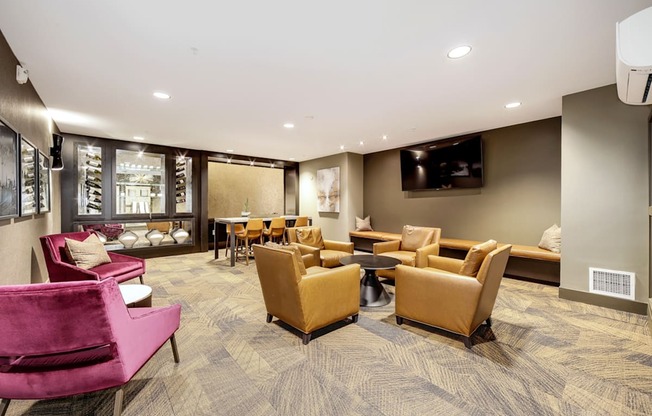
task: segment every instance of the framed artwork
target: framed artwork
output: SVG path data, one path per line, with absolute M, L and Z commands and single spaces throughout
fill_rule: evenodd
M 340 213 L 340 167 L 332 167 L 334 168 L 321 169 L 317 171 L 317 192 L 318 212 L 327 212 Z
M 0 119 L 0 220 L 17 217 L 19 213 L 18 176 L 18 157 L 19 135 L 4 123 Z
M 37 176 L 37 152 L 35 147 L 23 137 L 21 137 L 20 154 L 20 189 L 21 191 L 20 216 L 28 216 L 37 213 L 37 195 L 38 191 Z
M 38 198 L 39 202 L 38 211 L 40 213 L 45 213 L 50 212 L 51 197 L 50 160 L 43 152 L 39 151 L 38 154 Z

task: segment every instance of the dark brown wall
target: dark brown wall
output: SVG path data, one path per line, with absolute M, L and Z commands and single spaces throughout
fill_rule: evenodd
M 371 215 L 373 229 L 398 233 L 404 224 L 441 227 L 443 237 L 482 240 L 493 238 L 502 242 L 530 245 L 537 245 L 544 230 L 554 223 L 560 224 L 561 194 L 561 117 L 549 119 L 482 132 L 484 151 L 484 185 L 481 189 L 402 192 L 399 149 L 364 155 L 364 215 Z
M 52 176 L 52 209 L 50 213 L 0 221 L 0 256 L 2 260 L 2 267 L 0 271 L 0 285 L 11 284 L 23 284 L 42 281 L 48 278 L 38 237 L 46 234 L 60 231 L 60 195 L 59 174 L 55 172 Z M 41 100 L 30 81 L 22 85 L 18 84 L 15 77 L 18 60 L 5 40 L 4 36 L 0 32 L 0 117 L 12 128 L 20 133 L 48 156 L 51 143 L 51 133 L 58 132 Z

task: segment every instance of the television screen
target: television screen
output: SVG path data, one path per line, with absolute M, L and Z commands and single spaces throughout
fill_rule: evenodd
M 482 142 L 481 135 L 472 137 L 443 140 L 416 148 L 400 150 L 402 191 L 437 189 L 472 188 L 483 187 Z

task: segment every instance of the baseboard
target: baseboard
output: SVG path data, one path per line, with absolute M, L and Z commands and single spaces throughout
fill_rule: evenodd
M 606 296 L 585 292 L 559 287 L 559 297 L 565 299 L 608 308 L 628 312 L 644 315 L 648 314 L 648 303 L 634 301 Z

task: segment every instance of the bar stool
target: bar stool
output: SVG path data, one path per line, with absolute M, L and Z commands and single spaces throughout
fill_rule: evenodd
M 250 246 L 249 244 L 250 240 L 258 240 L 263 245 L 263 222 L 262 218 L 255 218 L 249 220 L 246 227 L 244 231 L 240 233 L 236 233 L 237 240 L 236 253 L 236 261 L 237 259 L 237 254 L 239 250 L 239 246 L 244 242 L 244 253 L 247 266 L 250 253 Z
M 228 257 L 228 256 L 230 249 L 230 227 L 228 224 L 226 227 L 226 236 L 227 234 L 225 249 L 225 257 L 229 258 Z M 243 224 L 237 223 L 239 224 L 235 224 L 234 230 L 236 235 L 245 231 L 245 227 Z M 237 248 L 237 239 L 236 241 L 236 250 Z
M 279 240 L 277 241 L 285 245 L 285 218 L 281 217 L 276 217 L 271 219 L 270 226 L 263 231 L 263 236 L 267 237 L 268 241 L 272 241 Z

